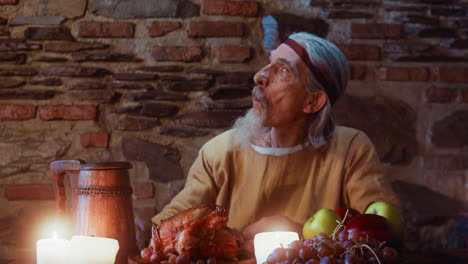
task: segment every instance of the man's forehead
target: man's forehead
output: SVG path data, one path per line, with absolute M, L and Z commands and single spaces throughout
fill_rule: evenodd
M 291 48 L 287 45 L 286 44 L 282 44 L 279 46 L 274 50 L 270 52 L 270 54 L 269 58 L 270 62 L 276 61 L 280 59 L 288 61 L 291 65 L 296 65 L 300 64 L 301 60 L 298 54 Z

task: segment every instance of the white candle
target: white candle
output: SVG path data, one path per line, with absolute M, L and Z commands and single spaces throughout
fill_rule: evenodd
M 272 253 L 275 248 L 282 247 L 287 247 L 292 241 L 299 240 L 299 235 L 295 232 L 262 232 L 264 233 L 259 233 L 255 235 L 254 240 L 254 245 L 256 261 L 257 264 L 261 264 L 266 262 L 268 255 Z
M 98 237 L 77 236 L 73 236 L 71 242 L 71 248 L 70 253 L 69 264 L 114 264 L 119 245 L 117 240 L 113 239 Z
M 54 238 L 50 239 L 44 239 L 38 240 L 36 244 L 37 256 L 37 264 L 63 264 L 67 262 L 68 258 L 69 251 L 70 245 L 70 241 L 63 239 L 58 239 L 54 233 Z

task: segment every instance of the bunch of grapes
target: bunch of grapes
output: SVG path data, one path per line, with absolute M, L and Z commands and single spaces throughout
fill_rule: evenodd
M 321 233 L 311 238 L 304 241 L 295 241 L 286 247 L 277 248 L 267 257 L 267 264 L 388 264 L 395 263 L 398 257 L 398 253 L 394 248 L 385 246 L 385 244 L 373 239 L 365 239 L 360 234 L 356 234 L 352 232 L 341 231 L 336 238 L 331 237 L 324 233 Z
M 172 253 L 167 254 L 167 255 L 161 252 L 151 250 L 151 248 L 144 248 L 140 254 L 142 258 L 146 261 L 150 263 L 169 264 L 216 264 L 216 258 L 213 257 L 207 258 L 194 259 L 189 256 L 190 255 L 182 254 L 177 255 Z

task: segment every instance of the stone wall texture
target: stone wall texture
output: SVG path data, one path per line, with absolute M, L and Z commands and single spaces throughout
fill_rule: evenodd
M 253 74 L 268 62 L 268 53 L 263 46 L 262 19 L 270 14 L 277 22 L 279 41 L 296 31 L 308 31 L 331 40 L 344 52 L 350 62 L 351 78 L 346 95 L 338 102 L 334 111 L 338 123 L 364 130 L 375 144 L 388 176 L 397 183 L 414 185 L 425 191 L 404 193 L 404 209 L 422 206 L 431 212 L 431 202 L 412 204 L 411 195 L 440 194 L 449 202 L 461 204 L 445 216 L 445 220 L 467 213 L 468 194 L 468 0 L 421 0 L 413 1 L 385 0 L 287 0 L 161 0 L 157 1 L 71 0 L 0 0 L 0 185 L 0 263 L 18 260 L 33 249 L 42 223 L 54 215 L 55 208 L 48 165 L 51 161 L 63 159 L 80 159 L 90 162 L 128 160 L 135 166 L 130 172 L 134 191 L 135 215 L 146 219 L 159 211 L 182 187 L 189 168 L 201 146 L 209 139 L 230 127 L 233 121 L 249 108 Z M 414 248 L 424 244 L 424 236 L 414 240 L 420 221 L 409 221 Z M 398 188 L 402 193 L 412 188 Z

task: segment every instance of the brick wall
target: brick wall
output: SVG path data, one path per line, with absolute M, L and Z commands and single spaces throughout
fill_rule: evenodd
M 468 201 L 467 183 L 468 115 L 468 25 L 466 0 L 447 1 L 425 0 L 407 2 L 390 0 L 347 1 L 343 0 L 317 1 L 160 0 L 157 7 L 152 1 L 131 1 L 39 0 L 34 2 L 19 0 L 0 0 L 0 150 L 2 157 L 0 164 L 1 206 L 0 223 L 0 257 L 14 259 L 13 248 L 32 246 L 20 244 L 27 232 L 11 231 L 8 226 L 27 211 L 53 209 L 48 162 L 60 159 L 81 159 L 91 162 L 115 160 L 130 160 L 134 166 L 131 173 L 135 191 L 135 213 L 146 217 L 160 210 L 183 185 L 185 176 L 201 145 L 213 136 L 229 127 L 234 119 L 251 106 L 249 98 L 253 74 L 267 62 L 267 55 L 262 45 L 262 17 L 272 15 L 279 24 L 279 36 L 284 39 L 291 32 L 305 30 L 327 38 L 339 46 L 350 61 L 351 79 L 347 95 L 336 105 L 337 122 L 364 130 L 374 142 L 388 174 L 393 179 L 419 184 L 454 199 Z M 20 237 L 15 244 L 9 240 L 12 235 Z

